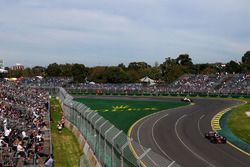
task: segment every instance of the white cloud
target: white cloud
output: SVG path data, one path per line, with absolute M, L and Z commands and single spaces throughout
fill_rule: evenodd
M 8 64 L 13 64 L 16 58 L 20 62 L 22 58 L 28 64 L 34 64 L 41 63 L 45 65 L 58 60 L 59 56 L 61 62 L 74 61 L 80 62 L 90 65 L 101 64 L 103 65 L 112 63 L 117 64 L 122 62 L 126 63 L 138 60 L 153 63 L 156 61 L 161 62 L 168 56 L 177 57 L 178 54 L 186 52 L 190 54 L 194 61 L 203 62 L 225 61 L 239 59 L 250 46 L 250 40 L 248 37 L 250 33 L 250 25 L 248 21 L 250 14 L 248 7 L 250 5 L 249 1 L 245 0 L 233 1 L 235 0 L 207 1 L 202 2 L 198 0 L 181 1 L 161 0 L 139 0 L 135 1 L 131 0 L 124 1 L 110 0 L 104 1 L 94 0 L 90 1 L 82 0 L 17 0 L 2 2 L 0 8 L 0 53 L 8 55 L 4 57 Z M 38 57 L 31 61 L 30 57 Z

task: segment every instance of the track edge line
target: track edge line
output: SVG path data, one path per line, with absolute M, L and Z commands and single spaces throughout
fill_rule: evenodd
M 217 132 L 217 131 L 214 127 L 215 123 L 214 125 L 214 121 L 216 117 L 219 113 L 223 112 L 223 114 L 219 117 L 219 121 L 221 119 L 222 115 L 223 115 L 228 111 L 236 107 L 247 104 L 247 101 L 243 100 L 239 100 L 243 102 L 243 104 L 236 105 L 225 109 L 221 111 L 214 115 L 212 119 L 211 120 L 211 126 L 213 131 Z M 247 152 L 238 147 L 229 141 L 226 142 L 232 147 L 236 149 L 242 153 L 250 157 L 250 154 Z M 216 124 L 220 124 L 218 123 L 220 122 L 216 123 Z

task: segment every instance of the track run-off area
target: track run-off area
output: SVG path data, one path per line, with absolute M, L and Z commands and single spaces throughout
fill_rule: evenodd
M 231 107 L 240 103 L 239 101 L 218 99 L 195 99 L 194 105 L 185 106 L 173 109 L 169 109 L 152 115 L 138 121 L 132 126 L 129 132 L 129 136 L 144 147 L 148 148 L 173 162 L 175 162 L 184 167 L 203 167 L 207 166 L 224 167 L 250 167 L 250 157 L 236 149 L 228 144 L 213 144 L 204 138 L 204 133 L 208 132 L 211 128 L 211 120 L 217 113 L 227 108 Z M 133 149 L 133 144 L 132 147 L 136 156 L 140 155 L 141 150 L 139 148 Z M 160 160 L 155 160 L 151 157 L 156 165 Z M 173 99 L 168 99 L 172 101 Z

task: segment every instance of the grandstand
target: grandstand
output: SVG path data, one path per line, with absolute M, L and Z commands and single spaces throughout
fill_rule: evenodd
M 123 84 L 99 84 L 97 83 L 93 85 L 88 83 L 82 84 L 68 84 L 65 87 L 69 92 L 74 93 L 97 94 L 95 90 L 100 90 L 98 94 L 104 94 L 108 95 L 112 94 L 115 95 L 119 94 L 124 95 L 142 95 L 151 94 L 155 95 L 184 94 L 189 94 L 194 95 L 192 94 L 203 95 L 213 94 L 220 95 L 248 95 L 250 92 L 250 76 L 245 74 L 231 74 L 224 73 L 220 74 L 200 75 L 190 74 L 186 74 L 182 76 L 171 84 L 158 84 L 152 86 L 139 83 Z
M 0 166 L 4 166 L 8 167 L 15 166 L 35 166 L 43 163 L 46 158 L 51 154 L 51 149 L 50 132 L 48 112 L 49 107 L 48 98 L 48 94 L 45 90 L 24 87 L 18 83 L 8 82 L 2 82 L 0 85 L 0 153 Z
M 33 87 L 42 87 L 47 88 L 64 87 L 71 93 L 76 93 L 106 95 L 143 95 L 145 96 L 152 95 L 207 95 L 212 94 L 238 96 L 248 96 L 250 89 L 250 79 L 249 75 L 243 74 L 222 74 L 201 75 L 187 74 L 182 76 L 174 82 L 167 85 L 161 84 L 152 86 L 139 83 L 121 84 L 97 84 L 84 83 L 80 84 L 72 84 L 72 78 L 41 78 L 37 77 L 31 78 L 26 78 L 16 82 L 10 82 L 2 81 L 0 84 L 0 160 L 0 166 L 32 166 L 41 164 L 48 155 L 52 154 L 49 125 L 49 114 L 48 109 L 49 93 L 43 89 Z

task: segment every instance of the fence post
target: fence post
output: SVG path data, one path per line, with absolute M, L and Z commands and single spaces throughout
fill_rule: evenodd
M 149 152 L 150 151 L 152 150 L 150 148 L 146 150 L 143 154 L 139 156 L 137 162 L 137 163 L 139 167 L 142 159 L 142 158 L 146 156 Z
M 97 123 L 103 118 L 101 117 L 97 119 L 94 124 L 95 129 L 96 129 Z
M 112 139 L 112 151 L 111 155 L 112 153 L 111 158 L 111 166 L 113 167 L 114 163 L 114 155 L 115 157 L 114 152 L 114 140 L 124 131 L 120 130 Z
M 105 145 L 104 148 L 104 157 L 105 155 L 104 160 L 104 165 L 106 161 L 106 148 L 107 150 L 106 146 L 107 148 L 107 143 L 106 136 L 109 131 L 113 129 L 112 128 L 116 127 L 113 125 L 111 127 L 104 132 Z
M 128 138 L 128 140 L 121 148 L 121 158 L 120 156 L 121 160 L 121 167 L 124 167 L 124 158 L 123 160 L 124 154 L 124 149 L 134 140 L 131 138 L 132 139 Z
M 84 134 L 87 138 L 86 133 L 87 135 L 87 127 L 86 124 L 87 126 L 86 120 L 87 122 L 87 117 L 86 119 L 88 112 L 85 111 L 83 115 L 84 117 L 84 122 L 85 134 Z
M 97 145 L 101 146 L 101 129 L 108 121 L 107 119 L 101 126 L 100 124 L 100 128 L 98 129 L 100 129 L 99 134 L 99 144 Z M 99 163 L 100 161 L 101 155 L 100 157 L 101 150 L 100 152 L 101 149 L 99 147 L 99 154 L 98 152 L 99 155 L 98 160 L 99 158 Z
M 172 163 L 167 166 L 170 167 L 174 165 L 175 161 L 172 162 Z
M 97 119 L 94 124 L 95 134 L 95 147 L 94 149 L 95 155 L 97 151 L 96 152 L 97 138 L 97 127 L 96 129 L 97 123 L 103 118 L 101 117 Z M 98 144 L 98 149 L 99 151 L 99 147 L 100 147 Z M 99 137 L 99 134 L 98 135 Z M 98 156 L 99 156 L 100 155 L 98 155 Z M 97 156 L 97 155 L 96 155 L 96 156 Z
M 90 118 L 88 118 L 91 113 L 92 112 L 88 112 L 86 115 L 86 120 L 85 118 L 86 123 L 85 121 L 86 133 L 86 139 L 88 139 L 88 134 L 89 128 L 88 130 L 89 126 L 88 128 L 89 122 L 88 124 L 89 119 Z
M 94 127 L 93 119 L 98 113 L 97 113 L 93 114 L 94 115 L 90 118 L 90 122 Z M 93 129 L 94 132 L 94 128 L 90 128 Z M 91 130 L 91 132 L 92 132 L 92 131 Z

